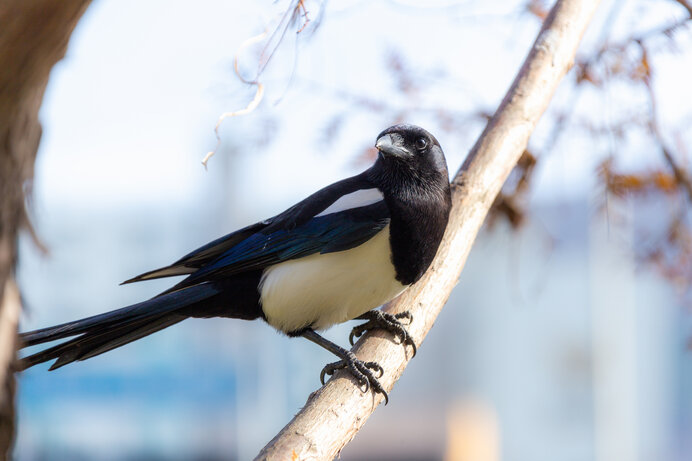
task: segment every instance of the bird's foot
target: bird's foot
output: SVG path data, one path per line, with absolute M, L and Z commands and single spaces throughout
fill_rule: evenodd
M 352 346 L 356 339 L 363 335 L 366 331 L 376 329 L 383 329 L 393 334 L 399 341 L 402 344 L 411 346 L 413 350 L 413 356 L 415 356 L 417 351 L 417 346 L 400 319 L 408 319 L 407 325 L 411 324 L 412 316 L 408 310 L 394 315 L 377 310 L 372 310 L 356 318 L 369 321 L 365 323 L 357 326 L 353 328 L 349 336 L 349 341 Z
M 363 392 L 366 393 L 371 389 L 376 393 L 383 394 L 385 401 L 385 406 L 388 402 L 388 395 L 378 380 L 383 374 L 383 368 L 376 362 L 365 362 L 356 358 L 355 354 L 349 351 L 344 351 L 345 353 L 341 360 L 326 365 L 321 372 L 320 377 L 321 382 L 324 386 L 326 374 L 330 376 L 340 369 L 347 369 L 351 373 L 361 386 L 365 386 Z M 376 372 L 379 376 L 374 376 Z

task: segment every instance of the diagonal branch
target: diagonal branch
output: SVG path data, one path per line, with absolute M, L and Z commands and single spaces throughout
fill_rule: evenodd
M 527 58 L 503 101 L 453 180 L 453 208 L 445 238 L 428 273 L 402 296 L 384 308 L 389 312 L 412 311 L 414 321 L 408 329 L 418 345 L 422 342 L 448 298 L 457 281 L 472 245 L 489 209 L 508 175 L 525 149 L 533 129 L 548 105 L 561 79 L 571 67 L 578 44 L 598 4 L 599 0 L 558 0 L 546 20 Z M 258 460 L 332 460 L 342 449 L 355 435 L 383 399 L 380 394 L 363 394 L 351 376 L 337 373 L 328 383 L 312 395 L 305 406 L 258 455 Z M 389 391 L 405 369 L 409 359 L 402 346 L 395 343 L 383 333 L 373 332 L 364 336 L 353 349 L 360 359 L 379 362 L 386 372 L 379 382 Z

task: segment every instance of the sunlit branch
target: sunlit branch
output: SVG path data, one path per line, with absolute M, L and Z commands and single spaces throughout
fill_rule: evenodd
M 453 208 L 445 238 L 429 271 L 422 279 L 400 297 L 386 306 L 385 310 L 392 313 L 408 310 L 414 315 L 409 330 L 417 344 L 421 344 L 457 282 L 473 242 L 500 188 L 525 149 L 533 129 L 548 105 L 557 86 L 572 64 L 580 39 L 599 2 L 595 0 L 559 0 L 552 9 L 531 50 L 507 95 L 453 180 Z M 257 456 L 258 460 L 333 460 L 358 431 L 383 399 L 380 394 L 363 394 L 350 374 L 337 373 L 328 383 L 312 395 L 305 406 Z M 388 392 L 403 372 L 411 357 L 385 333 L 375 331 L 364 336 L 352 349 L 361 360 L 380 362 L 385 371 L 380 381 Z

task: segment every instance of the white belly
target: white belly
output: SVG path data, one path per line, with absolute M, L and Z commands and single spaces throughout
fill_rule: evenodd
M 287 261 L 267 268 L 263 274 L 259 289 L 263 311 L 269 324 L 283 332 L 292 332 L 308 327 L 320 330 L 354 318 L 394 298 L 408 287 L 395 280 L 395 270 L 391 261 L 391 253 L 389 241 L 389 225 L 364 244 L 349 250 L 325 254 L 315 254 L 300 259 Z

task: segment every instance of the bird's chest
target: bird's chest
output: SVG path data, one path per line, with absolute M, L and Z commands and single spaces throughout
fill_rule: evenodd
M 443 235 L 447 223 L 448 213 L 433 204 L 425 203 L 408 203 L 404 202 L 390 206 L 391 214 L 391 230 L 390 242 L 392 250 L 392 260 L 397 273 L 397 277 L 403 284 L 410 285 L 419 280 L 431 264 Z
M 287 261 L 265 269 L 260 286 L 260 292 L 262 308 L 268 323 L 280 330 L 289 333 L 305 328 L 323 329 L 354 318 L 392 299 L 407 288 L 396 279 L 396 273 L 392 261 L 390 242 L 390 226 L 386 226 L 382 231 L 360 246 L 344 251 L 325 254 L 316 254 L 300 259 Z

